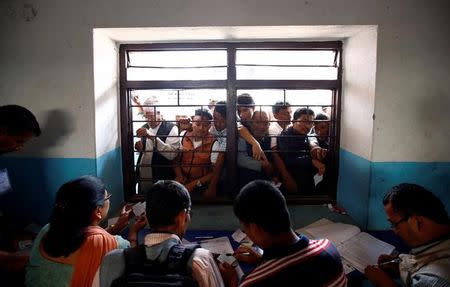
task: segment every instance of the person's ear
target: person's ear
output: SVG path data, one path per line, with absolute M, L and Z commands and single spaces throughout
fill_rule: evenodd
M 183 210 L 181 210 L 177 215 L 175 218 L 175 222 L 177 226 L 184 226 L 186 223 L 188 219 L 187 217 L 187 213 Z
M 412 221 L 412 225 L 415 231 L 419 232 L 423 231 L 425 221 L 424 218 L 425 217 L 414 215 L 412 216 L 411 217 Z
M 93 220 L 95 220 L 100 221 L 102 218 L 102 212 L 101 207 L 97 206 L 95 210 L 93 212 Z

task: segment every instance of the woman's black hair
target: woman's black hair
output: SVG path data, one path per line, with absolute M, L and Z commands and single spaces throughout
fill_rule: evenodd
M 105 186 L 99 178 L 92 176 L 84 176 L 68 182 L 62 185 L 57 192 L 55 205 L 50 220 L 50 228 L 47 234 L 43 240 L 43 247 L 45 252 L 52 257 L 68 256 L 79 248 L 83 242 L 85 229 L 91 224 L 93 211 L 98 207 L 103 206 L 105 199 Z

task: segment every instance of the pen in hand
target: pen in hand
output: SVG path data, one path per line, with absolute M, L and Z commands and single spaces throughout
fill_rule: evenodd
M 399 258 L 395 258 L 395 259 L 388 261 L 377 264 L 377 266 L 382 266 L 393 263 L 400 263 L 401 261 L 401 259 Z
M 248 252 L 244 252 L 242 253 L 223 253 L 223 255 L 227 256 L 231 256 L 242 255 L 247 256 L 251 254 Z M 221 255 L 217 253 L 213 253 L 213 255 L 218 256 L 219 256 Z

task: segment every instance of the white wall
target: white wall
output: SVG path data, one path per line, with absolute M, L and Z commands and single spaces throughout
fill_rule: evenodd
M 122 1 L 118 0 L 79 1 L 55 0 L 28 1 L 36 11 L 36 16 L 28 21 L 23 16 L 24 1 L 3 0 L 0 4 L 0 30 L 2 41 L 0 48 L 0 104 L 16 102 L 30 107 L 38 116 L 42 122 L 53 109 L 67 116 L 73 125 L 61 137 L 56 130 L 48 130 L 52 137 L 59 138 L 59 143 L 43 152 L 29 154 L 35 156 L 60 157 L 92 157 L 96 156 L 94 119 L 93 28 L 132 27 L 224 26 L 267 25 L 378 25 L 377 71 L 373 152 L 372 161 L 450 161 L 448 142 L 450 115 L 444 112 L 449 103 L 450 48 L 448 11 L 450 11 L 450 0 L 422 1 L 416 0 L 392 1 L 386 0 L 336 1 L 328 0 L 304 1 L 282 0 L 278 1 L 260 0 L 243 1 L 233 0 Z
M 372 157 L 373 127 L 373 120 L 375 97 L 376 71 L 377 28 L 373 26 L 367 26 L 356 34 L 348 38 L 344 41 L 343 52 L 343 84 L 341 113 L 341 147 L 349 151 L 370 161 Z
M 112 150 L 118 146 L 120 141 L 119 122 L 119 80 L 118 49 L 116 43 L 103 33 L 94 31 L 94 71 L 95 103 L 95 132 L 96 156 L 99 157 L 105 153 Z

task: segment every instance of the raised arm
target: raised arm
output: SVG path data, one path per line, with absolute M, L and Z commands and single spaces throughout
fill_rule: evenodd
M 181 146 L 181 142 L 179 137 L 178 134 L 178 127 L 174 126 L 171 130 L 165 142 L 163 142 L 158 136 L 156 139 L 156 144 L 157 150 L 161 152 L 161 155 L 165 157 L 166 159 L 171 160 L 175 159 Z
M 238 127 L 239 134 L 245 141 L 249 143 L 252 147 L 253 158 L 257 160 L 259 160 L 262 158 L 266 158 L 264 153 L 259 143 L 253 136 L 245 126 L 241 125 Z
M 272 150 L 274 151 L 272 155 L 275 167 L 277 168 L 280 174 L 283 183 L 288 191 L 289 192 L 293 192 L 291 193 L 297 192 L 297 185 L 295 181 L 287 169 L 285 164 L 278 151 L 276 150 Z

